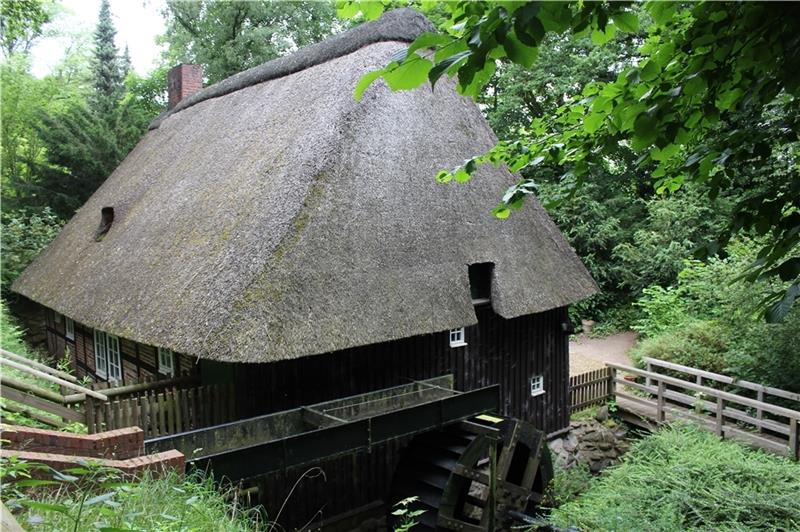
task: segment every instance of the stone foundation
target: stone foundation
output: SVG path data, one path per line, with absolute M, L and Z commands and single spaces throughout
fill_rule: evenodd
M 627 429 L 618 424 L 608 417 L 607 407 L 603 407 L 595 418 L 570 422 L 570 431 L 565 435 L 549 442 L 549 447 L 556 463 L 565 468 L 569 468 L 577 464 L 586 465 L 592 473 L 597 474 L 603 469 L 617 462 L 622 455 L 629 450 L 630 446 L 627 440 Z

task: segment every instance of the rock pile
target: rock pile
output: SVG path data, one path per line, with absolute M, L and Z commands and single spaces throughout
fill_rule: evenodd
M 609 419 L 607 407 L 602 407 L 594 419 L 571 421 L 570 430 L 565 436 L 552 440 L 549 445 L 554 460 L 563 467 L 569 468 L 577 464 L 585 464 L 592 473 L 598 473 L 603 469 L 617 462 L 622 455 L 629 450 L 630 445 L 627 440 L 627 430 L 622 426 Z

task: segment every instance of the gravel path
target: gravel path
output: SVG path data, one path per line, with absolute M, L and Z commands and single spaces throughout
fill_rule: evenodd
M 605 362 L 610 362 L 629 365 L 631 364 L 628 354 L 636 341 L 636 332 L 627 331 L 603 338 L 592 338 L 582 334 L 569 344 L 570 356 L 570 375 L 580 374 L 590 370 L 602 368 Z

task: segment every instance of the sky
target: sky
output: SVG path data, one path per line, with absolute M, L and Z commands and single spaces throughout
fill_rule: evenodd
M 154 38 L 164 32 L 164 22 L 161 13 L 165 0 L 110 0 L 110 6 L 113 22 L 117 31 L 116 43 L 121 53 L 128 44 L 134 70 L 141 75 L 147 74 L 155 65 L 156 60 L 161 53 Z M 92 33 L 96 25 L 100 6 L 100 0 L 59 0 L 65 11 L 54 22 L 55 27 L 69 31 L 84 30 Z M 33 72 L 38 78 L 46 75 L 62 58 L 68 39 L 64 38 L 46 37 L 37 42 L 33 48 Z

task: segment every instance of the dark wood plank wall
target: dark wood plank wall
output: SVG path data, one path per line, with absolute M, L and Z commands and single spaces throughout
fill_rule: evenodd
M 410 381 L 451 373 L 455 375 L 456 387 L 464 391 L 499 383 L 502 390 L 503 414 L 531 421 L 549 434 L 568 426 L 569 416 L 567 401 L 568 385 L 567 336 L 560 326 L 567 318 L 565 309 L 556 309 L 548 312 L 506 320 L 492 312 L 488 304 L 476 308 L 480 323 L 465 329 L 467 346 L 450 348 L 448 331 L 294 360 L 267 364 L 237 364 L 233 367 L 238 395 L 237 402 L 243 416 L 263 414 L 406 383 Z M 530 397 L 530 378 L 543 374 L 546 394 Z
M 448 373 L 455 374 L 457 389 L 468 390 L 497 383 L 501 384 L 503 414 L 529 420 L 550 434 L 568 426 L 568 338 L 561 325 L 568 318 L 564 308 L 508 320 L 495 315 L 489 306 L 477 307 L 479 324 L 465 329 L 467 347 L 449 348 L 449 333 L 445 332 L 290 361 L 270 364 L 235 365 L 237 404 L 246 409 L 248 415 L 277 411 Z M 301 526 L 313 518 L 319 508 L 324 510 L 315 520 L 321 520 L 387 497 L 394 471 L 406 442 L 402 440 L 376 448 L 370 452 L 321 462 L 317 465 L 325 472 L 325 477 L 307 478 L 299 483 L 279 519 L 284 527 Z M 294 484 L 306 472 L 304 468 L 266 476 L 252 482 L 259 486 L 259 501 L 272 519 Z M 530 377 L 543 374 L 546 393 L 532 398 L 530 394 Z
M 80 378 L 87 376 L 94 381 L 106 380 L 96 374 L 94 351 L 94 330 L 77 322 L 74 322 L 75 340 L 66 339 L 64 317 L 56 324 L 55 312 L 49 309 L 44 309 L 48 351 L 55 360 L 60 360 L 65 354 L 65 347 L 69 348 L 73 368 L 76 376 Z M 154 377 L 158 378 L 165 377 L 157 372 L 157 349 L 153 346 L 139 343 L 123 338 L 119 338 L 123 375 L 121 384 L 137 383 L 146 378 Z M 176 362 L 176 374 L 189 374 L 198 372 L 199 368 L 194 357 L 178 354 Z

